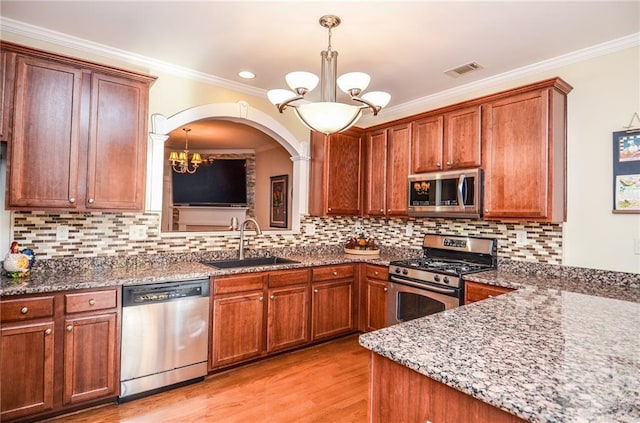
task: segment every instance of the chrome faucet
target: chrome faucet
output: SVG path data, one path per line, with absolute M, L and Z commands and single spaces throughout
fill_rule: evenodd
M 240 232 L 239 255 L 240 260 L 244 259 L 244 235 L 246 227 L 248 223 L 253 223 L 257 235 L 261 235 L 262 232 L 258 223 L 255 219 L 251 218 L 247 218 L 240 226 Z

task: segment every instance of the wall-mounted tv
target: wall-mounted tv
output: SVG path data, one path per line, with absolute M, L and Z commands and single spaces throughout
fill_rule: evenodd
M 194 174 L 172 172 L 173 194 L 173 205 L 206 206 L 247 206 L 246 159 L 216 159 L 214 163 L 200 166 Z

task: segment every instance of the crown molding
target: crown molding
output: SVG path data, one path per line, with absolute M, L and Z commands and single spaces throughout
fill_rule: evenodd
M 357 125 L 364 128 L 422 112 L 435 102 L 443 102 L 480 89 L 487 88 L 571 64 L 587 60 L 629 48 L 640 46 L 640 32 L 629 35 L 509 71 L 487 78 L 383 109 L 376 117 L 369 115 L 363 116 Z M 257 97 L 266 97 L 266 90 L 253 87 L 180 66 L 86 40 L 0 16 L 0 31 L 36 39 L 96 55 L 162 71 L 174 75 L 206 83 Z

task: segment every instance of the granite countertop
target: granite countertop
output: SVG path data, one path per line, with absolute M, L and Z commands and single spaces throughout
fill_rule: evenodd
M 357 256 L 345 254 L 318 254 L 314 255 L 287 255 L 286 258 L 298 261 L 298 263 L 225 269 L 217 269 L 200 263 L 196 261 L 175 263 L 153 263 L 124 267 L 97 267 L 75 270 L 34 270 L 28 278 L 9 278 L 5 276 L 0 276 L 0 295 L 6 296 L 13 295 L 43 293 L 88 288 L 101 288 L 114 286 L 133 285 L 192 280 L 224 275 L 301 268 L 314 266 L 338 264 L 356 262 L 365 262 L 387 266 L 389 262 L 403 257 L 386 254 L 381 254 L 377 256 Z
M 467 279 L 519 289 L 510 293 L 359 336 L 361 345 L 381 355 L 481 400 L 532 422 L 640 422 L 640 289 L 633 287 L 623 288 L 559 278 L 540 278 L 498 271 L 475 274 Z M 605 293 L 611 287 L 614 295 Z

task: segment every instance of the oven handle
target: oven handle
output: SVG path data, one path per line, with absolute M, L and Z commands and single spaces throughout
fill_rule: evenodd
M 397 282 L 414 287 L 441 293 L 446 294 L 451 294 L 449 295 L 456 294 L 455 289 L 451 289 L 435 287 L 430 285 L 426 285 L 417 283 L 391 275 L 390 280 L 394 282 Z

